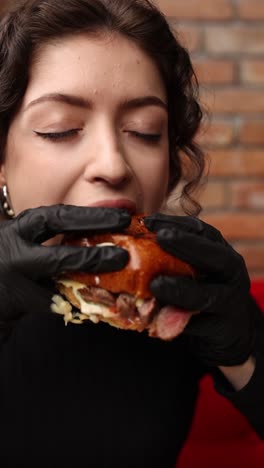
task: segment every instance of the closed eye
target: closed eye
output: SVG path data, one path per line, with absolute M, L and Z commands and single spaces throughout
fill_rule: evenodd
M 44 132 L 34 131 L 34 132 L 37 136 L 42 138 L 45 139 L 56 141 L 64 140 L 73 136 L 77 135 L 82 129 L 80 128 L 76 128 L 61 132 Z M 161 139 L 161 135 L 160 133 L 156 134 L 152 133 L 143 133 L 135 131 L 129 131 L 128 133 L 132 134 L 135 137 L 139 139 L 144 140 L 150 143 L 154 143 L 159 141 Z
M 131 131 L 128 133 L 130 133 L 137 138 L 144 140 L 148 142 L 153 143 L 158 142 L 161 138 L 161 134 L 159 133 L 143 133 L 135 131 Z
M 40 137 L 44 139 L 47 139 L 55 141 L 65 140 L 66 139 L 76 135 L 82 130 L 81 128 L 77 128 L 75 129 L 71 129 L 66 131 L 60 132 L 45 132 L 47 133 L 42 132 L 34 131 L 35 134 Z

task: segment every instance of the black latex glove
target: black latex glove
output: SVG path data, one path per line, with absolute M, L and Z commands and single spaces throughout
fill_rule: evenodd
M 157 233 L 157 239 L 161 247 L 169 253 L 194 266 L 199 273 L 196 279 L 184 277 L 158 277 L 151 283 L 151 289 L 154 295 L 164 304 L 170 304 L 189 311 L 201 311 L 197 315 L 193 315 L 184 332 L 194 337 L 192 341 L 195 346 L 195 350 L 205 364 L 211 366 L 229 366 L 243 364 L 252 352 L 255 332 L 255 316 L 251 307 L 249 294 L 250 282 L 244 260 L 224 239 L 218 230 L 196 218 L 185 216 L 171 216 L 156 214 L 146 218 L 145 223 L 148 228 Z
M 40 244 L 60 233 L 73 232 L 85 230 L 92 232 L 114 231 L 122 229 L 128 226 L 130 222 L 130 216 L 125 211 L 105 208 L 92 208 L 62 205 L 56 205 L 27 210 L 18 215 L 15 219 L 0 224 L 0 327 L 3 332 L 11 327 L 20 316 L 29 312 L 46 312 L 50 310 L 51 296 L 55 292 L 46 287 L 47 281 L 59 273 L 68 270 L 79 270 L 93 272 L 112 271 L 120 269 L 125 265 L 128 259 L 128 255 L 126 251 L 117 247 L 74 247 L 57 245 L 53 246 L 45 246 Z

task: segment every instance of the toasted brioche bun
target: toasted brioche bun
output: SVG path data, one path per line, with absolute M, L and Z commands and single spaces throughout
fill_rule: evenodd
M 127 265 L 120 271 L 107 273 L 93 274 L 81 272 L 73 272 L 65 273 L 64 277 L 81 283 L 85 285 L 98 286 L 113 293 L 120 293 L 124 292 L 138 297 L 144 299 L 151 298 L 150 283 L 157 275 L 179 275 L 194 276 L 194 270 L 191 266 L 166 252 L 160 247 L 156 240 L 156 234 L 148 231 L 143 222 L 143 216 L 134 216 L 130 225 L 123 233 L 109 233 L 99 234 L 92 236 L 84 235 L 80 238 L 75 236 L 65 238 L 65 245 L 87 246 L 86 247 L 111 243 L 125 249 L 129 252 L 129 260 Z

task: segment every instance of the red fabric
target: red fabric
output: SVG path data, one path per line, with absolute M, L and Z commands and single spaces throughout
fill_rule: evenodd
M 200 390 L 200 394 L 194 420 L 193 427 L 177 464 L 177 468 L 264 468 L 264 442 L 260 440 L 251 428 L 245 418 L 233 407 L 231 403 L 215 392 L 211 378 L 207 376 L 201 381 Z M 257 280 L 252 283 L 251 292 L 264 312 L 264 280 Z

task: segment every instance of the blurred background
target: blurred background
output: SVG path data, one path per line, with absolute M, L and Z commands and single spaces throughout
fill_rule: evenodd
M 204 208 L 201 217 L 221 230 L 223 234 L 244 257 L 250 272 L 251 278 L 264 277 L 264 0 L 156 0 L 157 4 L 166 16 L 191 54 L 201 87 L 201 101 L 211 116 L 201 131 L 198 138 L 211 159 L 210 175 L 208 183 L 199 200 Z M 20 0 L 0 0 L 0 15 L 15 3 L 20 3 Z
M 219 228 L 236 249 L 244 256 L 252 278 L 260 277 L 264 278 L 264 0 L 155 0 L 157 4 L 167 17 L 190 52 L 201 87 L 201 101 L 211 116 L 200 133 L 199 139 L 211 160 L 209 180 L 200 200 L 204 209 L 200 217 Z

